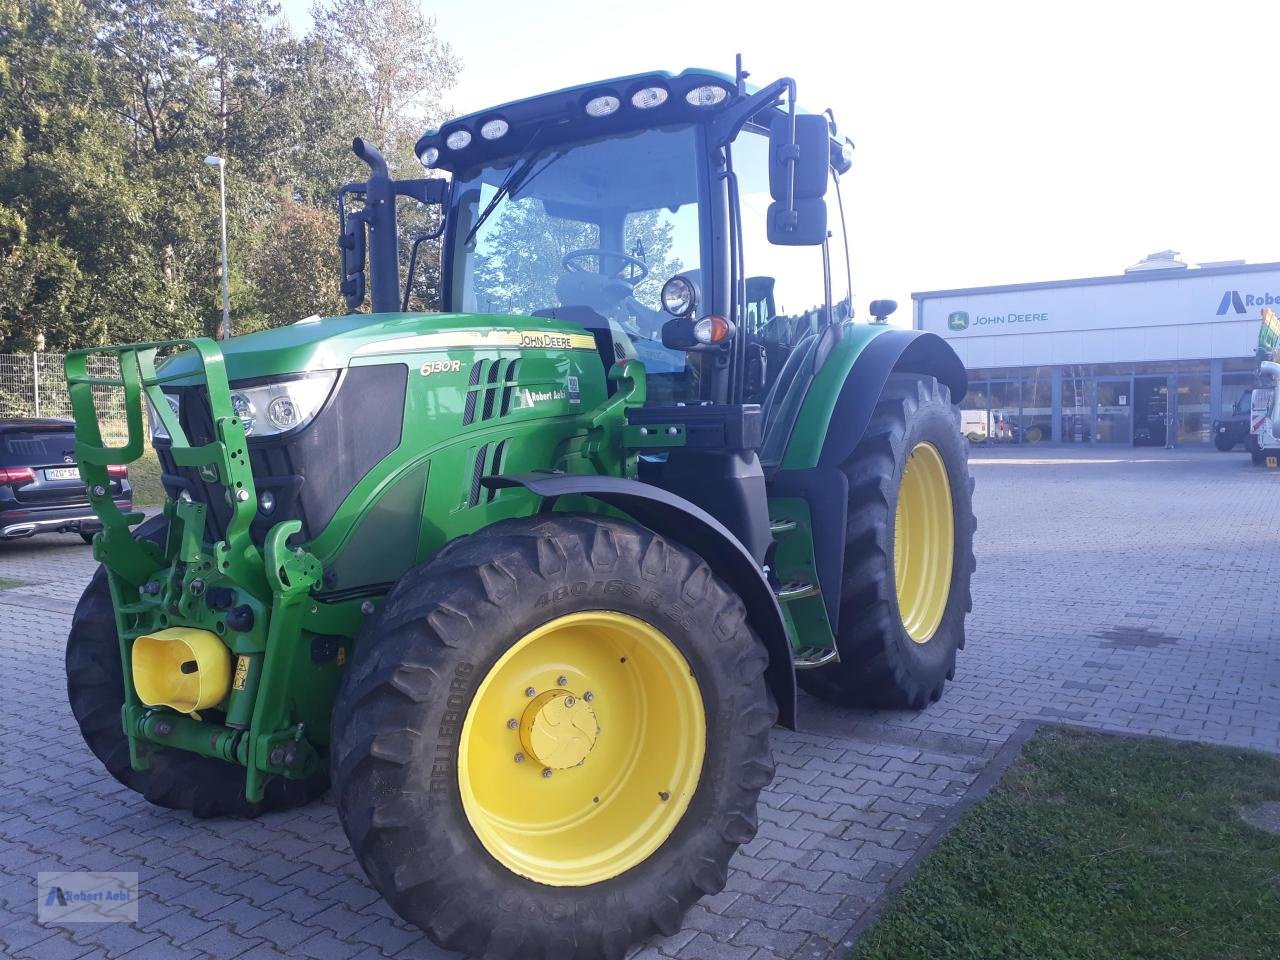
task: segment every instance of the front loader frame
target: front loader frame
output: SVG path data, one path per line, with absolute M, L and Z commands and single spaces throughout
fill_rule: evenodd
M 324 616 L 308 595 L 321 576 L 320 561 L 302 549 L 290 550 L 286 541 L 301 529 L 299 521 L 284 521 L 269 530 L 260 551 L 248 534 L 258 506 L 243 424 L 234 411 L 222 352 L 212 339 L 196 338 L 75 351 L 66 357 L 65 367 L 76 425 L 76 455 L 91 504 L 104 527 L 94 540 L 94 556 L 107 568 L 125 680 L 122 720 L 134 768 L 147 769 L 153 749 L 167 745 L 246 766 L 246 799 L 261 801 L 266 776 L 306 777 L 324 765 L 320 752 L 328 742 L 327 711 L 337 668 L 314 691 L 314 702 L 300 702 L 291 677 L 305 656 L 300 639 L 304 617 L 328 622 L 307 624 L 334 635 L 341 652 L 331 660 L 340 666 L 346 655 L 340 643 L 355 633 L 357 612 L 337 605 Z M 167 628 L 172 622 L 207 629 L 222 638 L 235 658 L 234 680 L 225 701 L 217 706 L 226 717 L 222 723 L 150 707 L 140 701 L 132 681 L 132 645 L 137 636 Z M 210 548 L 205 543 L 205 505 L 182 500 L 166 500 L 167 535 L 163 545 L 134 537 L 129 528 L 144 519 L 141 513 L 123 514 L 110 497 L 106 466 L 127 464 L 141 457 L 147 439 L 143 430 L 144 396 L 169 435 L 174 462 L 216 475 L 233 510 L 224 537 Z M 203 379 L 216 439 L 193 447 L 162 393 L 164 383 Z M 128 436 L 123 446 L 108 446 L 102 438 L 94 397 L 95 387 L 123 390 Z M 201 375 L 186 368 L 168 375 L 157 372 L 156 359 L 161 350 L 189 350 L 200 360 Z M 89 356 L 115 355 L 120 377 L 92 377 L 88 372 Z

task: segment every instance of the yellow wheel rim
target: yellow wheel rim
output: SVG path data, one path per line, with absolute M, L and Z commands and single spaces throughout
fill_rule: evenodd
M 699 782 L 706 744 L 706 720 L 700 690 L 686 659 L 666 635 L 645 621 L 613 611 L 588 611 L 557 618 L 518 639 L 482 680 L 463 723 L 458 761 L 459 791 L 470 825 L 489 853 L 508 869 L 537 882 L 555 886 L 584 886 L 622 874 L 648 858 L 670 835 L 686 811 Z
M 931 639 L 940 625 L 948 600 L 953 567 L 954 543 L 954 517 L 950 486 L 945 464 L 939 451 L 931 443 L 923 442 L 915 446 L 907 459 L 898 495 L 894 532 L 894 576 L 900 614 L 906 631 L 913 641 L 923 644 Z

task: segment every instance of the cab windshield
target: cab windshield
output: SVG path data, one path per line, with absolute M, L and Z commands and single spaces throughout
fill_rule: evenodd
M 684 274 L 700 280 L 702 272 L 696 128 L 682 125 L 568 145 L 537 146 L 536 138 L 526 154 L 456 174 L 453 192 L 449 310 L 460 312 L 547 316 L 578 323 L 595 334 L 605 353 L 614 359 L 637 358 L 645 364 L 650 402 L 665 403 L 693 399 L 697 394 L 694 369 L 687 354 L 662 347 L 660 329 L 668 316 L 661 310 L 660 289 L 673 275 Z

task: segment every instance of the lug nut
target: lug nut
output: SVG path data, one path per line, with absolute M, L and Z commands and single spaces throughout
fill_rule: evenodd
M 557 678 L 557 685 L 564 686 L 568 684 L 568 680 L 567 676 L 562 675 Z
M 514 762 L 518 763 L 522 763 L 525 759 L 525 755 L 521 752 L 517 752 L 514 756 Z
M 564 705 L 567 708 L 573 708 L 576 704 L 576 697 L 570 695 L 565 698 Z
M 525 689 L 526 696 L 531 698 L 536 695 L 536 688 L 530 686 Z
M 594 700 L 594 695 L 592 691 L 587 691 L 583 694 L 583 698 L 586 702 L 590 702 Z
M 548 768 L 544 768 L 542 772 L 542 778 L 548 778 L 552 777 L 553 773 L 552 769 Z
M 507 728 L 512 730 L 517 729 L 518 725 L 518 721 L 515 719 L 509 719 L 506 724 Z

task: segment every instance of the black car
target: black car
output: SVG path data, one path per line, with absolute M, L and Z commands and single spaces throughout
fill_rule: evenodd
M 1217 449 L 1224 452 L 1232 450 L 1237 444 L 1246 443 L 1250 433 L 1250 409 L 1252 390 L 1245 390 L 1237 400 L 1233 406 L 1231 415 L 1214 421 L 1212 428 L 1213 441 Z
M 74 422 L 63 419 L 41 418 L 0 420 L 0 539 L 19 539 L 43 532 L 78 532 L 87 543 L 101 526 L 89 505 L 84 482 L 80 478 L 74 452 Z M 111 496 L 122 509 L 131 509 L 132 495 L 125 466 L 109 466 Z

